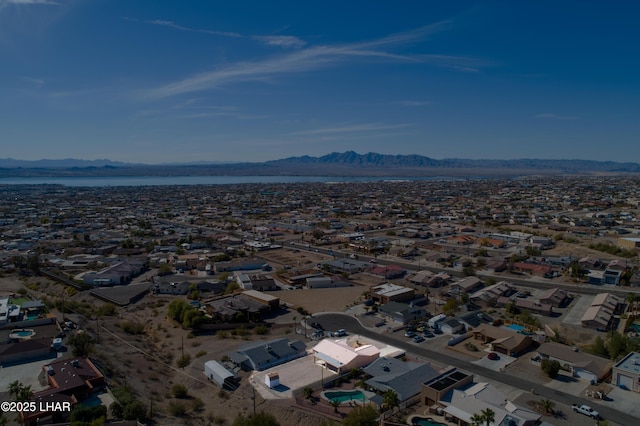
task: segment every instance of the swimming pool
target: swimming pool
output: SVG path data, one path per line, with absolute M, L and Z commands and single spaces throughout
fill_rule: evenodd
M 28 339 L 34 336 L 36 332 L 32 329 L 15 329 L 10 332 L 9 337 L 9 338 L 14 339 Z
M 336 401 L 336 400 L 342 404 L 349 401 L 358 401 L 364 402 L 368 399 L 365 393 L 360 390 L 352 390 L 346 391 L 327 391 L 323 392 L 323 396 L 326 400 L 331 401 Z
M 411 419 L 412 425 L 419 426 L 446 426 L 446 424 L 438 422 L 429 417 L 423 417 L 416 416 Z
M 507 328 L 512 329 L 519 332 L 523 330 L 526 327 L 514 324 L 511 324 L 507 326 Z
M 635 332 L 640 332 L 640 324 L 635 322 L 629 326 L 629 329 Z

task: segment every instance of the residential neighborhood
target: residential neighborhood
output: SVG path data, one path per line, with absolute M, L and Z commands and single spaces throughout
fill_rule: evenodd
M 343 184 L 313 183 L 78 188 L 55 185 L 2 186 L 0 225 L 0 395 L 4 401 L 36 402 L 46 409 L 2 414 L 6 424 L 61 424 L 99 419 L 109 425 L 124 421 L 163 425 L 194 424 L 232 424 L 237 416 L 253 415 L 255 407 L 274 415 L 281 424 L 336 424 L 371 410 L 381 425 L 474 424 L 515 425 L 584 424 L 586 417 L 572 410 L 572 404 L 593 406 L 610 426 L 640 417 L 640 318 L 640 277 L 638 269 L 640 200 L 637 180 L 626 177 L 533 177 L 525 179 L 378 181 Z M 70 410 L 60 411 L 46 401 L 69 404 Z

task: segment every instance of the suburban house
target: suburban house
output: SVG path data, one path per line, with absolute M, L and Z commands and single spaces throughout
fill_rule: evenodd
M 341 278 L 337 276 L 333 277 L 329 276 L 322 275 L 320 276 L 307 277 L 305 287 L 310 289 L 317 288 L 327 288 L 348 287 L 353 285 L 352 283 Z
M 279 304 L 279 299 L 269 295 L 252 290 L 248 290 L 240 294 L 235 294 L 222 297 L 206 302 L 205 307 L 206 313 L 213 317 L 221 320 L 230 322 L 242 320 L 260 319 L 262 315 L 274 309 L 267 298 L 273 298 L 273 305 Z
M 402 277 L 406 274 L 406 270 L 399 266 L 391 264 L 392 265 L 378 265 L 372 266 L 366 271 L 369 273 L 382 277 L 386 279 L 394 279 Z
M 451 335 L 460 333 L 464 332 L 466 328 L 464 324 L 456 319 L 452 318 L 450 319 L 446 319 L 438 323 L 440 330 L 445 334 Z
M 446 285 L 452 277 L 444 272 L 437 273 L 427 270 L 422 270 L 417 272 L 408 279 L 413 284 L 419 285 L 425 287 L 430 287 L 434 288 Z
M 468 328 L 475 328 L 483 324 L 492 324 L 494 320 L 491 316 L 483 312 L 473 311 L 475 312 L 469 312 L 456 318 Z
M 379 311 L 392 321 L 401 324 L 407 324 L 412 321 L 423 319 L 427 313 L 424 308 L 418 307 L 403 303 L 391 301 L 379 307 Z
M 535 301 L 518 298 L 513 298 L 502 296 L 496 300 L 496 306 L 500 307 L 504 307 L 508 304 L 513 301 L 517 309 L 522 310 L 526 310 L 532 313 L 541 315 L 550 316 L 553 314 L 553 308 L 550 304 L 542 303 Z
M 381 357 L 377 359 L 368 366 L 364 368 L 364 372 L 371 377 L 365 381 L 366 385 L 382 393 L 390 389 L 396 392 L 398 396 L 399 402 L 403 402 L 421 393 L 422 385 L 424 382 L 429 381 L 442 374 L 428 364 L 412 362 L 407 362 L 394 358 Z
M 499 297 L 504 296 L 510 296 L 516 292 L 511 283 L 504 281 L 502 281 L 495 284 L 481 289 L 477 291 L 471 295 L 471 301 L 475 303 L 479 303 L 490 304 L 495 302 Z
M 134 258 L 118 262 L 98 272 L 89 272 L 83 276 L 83 280 L 84 284 L 99 286 L 108 286 L 129 284 L 133 278 L 141 274 L 148 269 L 148 260 L 144 259 L 138 259 Z
M 616 296 L 610 293 L 601 293 L 596 295 L 590 307 L 585 312 L 581 320 L 581 324 L 586 327 L 608 329 L 611 325 L 615 314 L 618 314 L 623 306 L 622 300 Z
M 38 408 L 44 407 L 48 404 L 55 403 L 67 402 L 74 406 L 79 402 L 83 401 L 104 388 L 105 382 L 103 375 L 88 358 L 64 358 L 45 364 L 42 368 L 44 377 L 48 380 L 49 388 L 45 390 L 34 393 L 31 400 L 36 402 Z M 60 421 L 63 413 L 36 410 L 21 413 L 26 424 L 34 423 L 41 419 L 51 416 L 55 423 Z
M 421 398 L 425 406 L 432 407 L 437 405 L 439 401 L 444 400 L 446 395 L 448 395 L 454 389 L 467 388 L 473 381 L 474 375 L 454 368 L 450 368 L 436 377 L 422 383 Z M 439 406 L 436 410 L 442 410 Z
M 248 274 L 235 272 L 235 276 L 236 281 L 240 286 L 240 287 L 247 290 L 266 291 L 275 291 L 279 289 L 275 281 L 272 277 L 261 274 Z
M 599 382 L 609 377 L 612 369 L 612 362 L 608 359 L 580 351 L 573 347 L 554 342 L 545 342 L 538 348 L 537 352 L 541 359 L 557 360 L 564 370 L 569 372 L 573 377 L 577 377 L 588 381 Z
M 557 288 L 553 288 L 544 292 L 539 298 L 540 304 L 547 304 L 557 308 L 563 307 L 567 305 L 570 300 L 568 294 L 564 289 Z
M 374 362 L 380 356 L 380 350 L 374 346 L 369 344 L 361 345 L 350 345 L 346 339 L 341 339 L 337 340 L 331 339 L 322 339 L 313 349 L 314 362 L 338 374 L 347 372 L 354 368 L 362 368 Z
M 390 283 L 386 283 L 381 285 L 375 286 L 370 288 L 371 299 L 372 299 L 380 304 L 385 304 L 392 301 L 399 302 L 409 301 L 415 299 L 415 290 L 411 288 Z
M 307 355 L 305 343 L 301 341 L 290 341 L 286 338 L 282 338 L 264 342 L 254 342 L 243 346 L 229 356 L 230 360 L 239 367 L 247 371 L 255 370 L 262 371 Z
M 611 383 L 616 386 L 636 392 L 640 392 L 640 353 L 636 352 L 631 352 L 613 366 L 612 373 Z
M 52 355 L 55 356 L 55 352 L 52 351 L 52 340 L 47 338 L 30 338 L 32 339 L 20 340 L 4 344 L 0 344 L 0 365 L 16 364 L 30 362 L 33 360 L 42 359 Z
M 535 236 L 533 236 L 529 238 L 529 243 L 533 246 L 539 247 L 542 250 L 550 248 L 554 246 L 554 243 L 552 239 L 547 237 Z
M 623 259 L 613 259 L 615 260 L 611 260 L 607 266 L 606 270 L 612 270 L 625 271 L 628 267 L 627 261 Z
M 591 305 L 584 313 L 581 319 L 581 325 L 585 327 L 608 330 L 610 328 L 612 321 L 614 317 L 612 311 L 603 305 Z
M 351 274 L 361 272 L 365 270 L 370 267 L 369 262 L 365 262 L 354 259 L 344 258 L 329 260 L 318 263 L 318 267 L 329 272 L 336 273 L 344 273 Z
M 528 274 L 536 276 L 543 277 L 551 273 L 552 267 L 548 265 L 543 265 L 534 263 L 518 262 L 514 262 L 513 267 L 514 271 Z
M 0 325 L 7 324 L 5 323 L 19 321 L 21 314 L 21 307 L 18 305 L 10 303 L 10 299 L 7 297 L 3 298 L 0 298 Z
M 486 324 L 482 324 L 477 328 L 472 331 L 474 339 L 479 340 L 484 343 L 490 345 L 492 351 L 498 352 L 506 355 L 517 356 L 527 351 L 533 345 L 533 339 L 529 336 L 521 334 L 511 329 L 498 327 Z
M 260 270 L 268 267 L 268 263 L 263 259 L 257 258 L 252 259 L 235 259 L 231 261 L 215 262 L 214 267 L 215 272 L 220 273 L 224 272 L 245 271 L 249 271 Z
M 480 413 L 484 410 L 489 409 L 493 411 L 496 419 L 491 424 L 500 425 L 506 425 L 533 426 L 538 424 L 542 415 L 536 412 L 517 405 L 506 399 L 505 396 L 489 383 L 474 383 L 463 389 L 453 389 L 447 398 L 437 402 L 445 407 L 443 409 L 446 420 L 461 425 L 466 425 L 472 423 L 471 419 L 474 414 Z
M 464 278 L 457 282 L 451 283 L 449 292 L 452 294 L 459 295 L 465 292 L 468 293 L 472 293 L 484 287 L 484 285 L 478 277 L 474 276 L 470 276 Z

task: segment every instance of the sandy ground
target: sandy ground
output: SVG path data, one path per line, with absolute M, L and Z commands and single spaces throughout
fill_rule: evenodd
M 219 360 L 239 346 L 253 340 L 285 337 L 304 340 L 304 336 L 295 335 L 294 327 L 285 324 L 272 328 L 269 334 L 261 336 L 250 334 L 243 336 L 234 336 L 230 333 L 223 339 L 213 333 L 194 335 L 166 317 L 167 305 L 172 298 L 148 295 L 138 303 L 119 310 L 118 316 L 103 317 L 98 321 L 85 319 L 75 314 L 67 314 L 68 318 L 75 320 L 81 328 L 99 340 L 95 345 L 92 358 L 103 372 L 110 386 L 126 386 L 134 391 L 143 402 L 153 407 L 154 421 L 159 425 L 194 425 L 231 424 L 238 414 L 248 415 L 253 412 L 253 394 L 249 379 L 249 373 L 239 371 L 240 387 L 234 391 L 222 391 L 207 379 L 204 373 L 204 362 L 214 359 Z M 266 404 L 264 399 L 258 394 L 255 401 L 257 411 L 271 412 L 283 426 L 303 424 L 313 426 L 322 422 L 322 417 L 292 408 L 290 404 Z M 4 276 L 0 278 L 0 295 L 14 293 L 29 283 L 40 282 L 40 290 L 28 290 L 33 298 L 58 297 L 65 291 L 64 287 L 40 277 L 25 279 Z M 144 324 L 144 335 L 131 335 L 126 333 L 118 326 L 126 321 Z M 189 399 L 177 400 L 171 396 L 171 387 L 177 383 L 185 384 L 189 390 Z M 80 302 L 86 302 L 95 307 L 102 306 L 102 302 L 85 293 L 79 293 L 65 299 Z M 172 417 L 167 410 L 170 403 L 184 404 L 188 414 L 181 418 Z M 184 369 L 177 368 L 176 361 L 183 353 L 191 355 L 192 363 Z M 203 408 L 195 411 L 191 408 L 197 399 L 204 403 Z M 284 321 L 290 320 L 292 314 L 285 314 Z M 360 293 L 354 292 L 355 297 Z

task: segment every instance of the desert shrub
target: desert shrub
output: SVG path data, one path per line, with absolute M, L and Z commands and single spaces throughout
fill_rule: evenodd
M 541 363 L 541 368 L 544 373 L 547 374 L 548 377 L 552 379 L 556 378 L 560 370 L 561 365 L 560 364 L 556 359 L 552 361 L 548 359 L 543 359 Z
M 178 358 L 176 362 L 178 367 L 180 368 L 184 368 L 188 366 L 191 362 L 191 357 L 189 354 L 185 354 Z
M 174 398 L 186 398 L 188 395 L 188 391 L 187 387 L 183 384 L 179 384 L 177 383 L 172 386 L 171 390 L 171 394 L 172 394 Z
M 180 401 L 171 401 L 168 408 L 171 415 L 175 417 L 181 417 L 186 415 L 187 411 L 185 404 Z
M 269 332 L 269 328 L 265 325 L 263 324 L 259 324 L 261 325 L 256 326 L 254 330 L 256 334 L 260 335 L 264 335 L 268 333 Z

